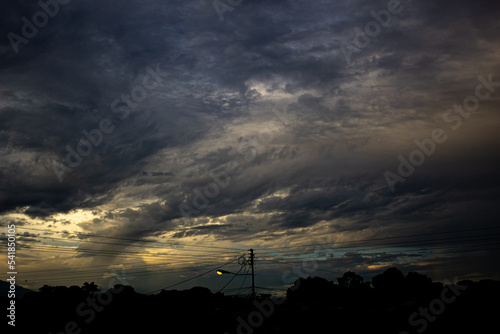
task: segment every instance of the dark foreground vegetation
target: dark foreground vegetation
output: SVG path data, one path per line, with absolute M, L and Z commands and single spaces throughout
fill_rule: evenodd
M 288 290 L 286 299 L 265 298 L 261 296 L 254 300 L 249 298 L 226 296 L 220 293 L 214 294 L 207 288 L 197 287 L 182 291 L 171 290 L 152 295 L 142 295 L 129 286 L 118 285 L 105 293 L 98 293 L 96 285 L 86 283 L 81 287 L 44 286 L 37 292 L 27 292 L 21 300 L 16 300 L 16 323 L 15 332 L 22 333 L 85 334 L 116 333 L 251 333 L 483 333 L 496 332 L 500 306 L 500 281 L 485 280 L 477 282 L 465 281 L 444 285 L 418 273 L 410 273 L 405 276 L 395 268 L 391 268 L 374 278 L 370 284 L 354 273 L 348 272 L 335 283 L 318 277 L 301 278 Z M 2 296 L 2 304 L 7 306 L 8 299 Z

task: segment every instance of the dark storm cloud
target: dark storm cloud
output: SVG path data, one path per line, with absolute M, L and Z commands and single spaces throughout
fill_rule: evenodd
M 132 166 L 143 158 L 155 153 L 161 148 L 178 143 L 182 137 L 176 129 L 179 112 L 168 106 L 164 106 L 156 112 L 171 112 L 171 119 L 160 126 L 155 126 L 156 117 L 151 115 L 153 107 L 145 102 L 139 111 L 120 124 L 117 115 L 113 115 L 109 109 L 110 103 L 122 94 L 129 94 L 134 79 L 142 75 L 146 66 L 153 66 L 166 58 L 165 53 L 169 43 L 175 43 L 175 34 L 165 32 L 155 37 L 150 30 L 164 30 L 165 17 L 160 13 L 169 13 L 178 9 L 162 7 L 162 12 L 158 13 L 151 6 L 144 15 L 149 19 L 144 20 L 135 16 L 139 7 L 144 8 L 144 3 L 129 3 L 117 8 L 104 4 L 97 13 L 90 4 L 75 3 L 61 8 L 59 14 L 34 38 L 14 57 L 5 49 L 5 54 L 10 61 L 4 64 L 3 77 L 9 88 L 3 95 L 14 106 L 2 108 L 2 139 L 12 153 L 29 150 L 33 152 L 37 169 L 44 169 L 43 179 L 37 178 L 24 182 L 25 177 L 19 174 L 19 166 L 10 163 L 11 170 L 3 170 L 5 182 L 17 183 L 17 191 L 29 195 L 24 198 L 11 194 L 3 210 L 9 210 L 21 205 L 37 205 L 63 211 L 80 206 L 85 202 L 81 197 L 107 191 L 115 182 L 138 172 Z M 82 137 L 82 130 L 90 131 L 96 127 L 102 117 L 110 117 L 118 129 L 105 139 L 105 144 L 95 150 L 65 181 L 65 185 L 58 185 L 50 174 L 53 156 L 64 158 L 66 145 L 75 146 Z M 201 129 L 205 127 L 201 118 L 198 125 L 196 119 L 191 119 L 189 123 L 179 120 L 185 130 L 191 127 Z M 21 27 L 11 19 L 4 29 L 16 31 Z M 180 18 L 167 14 L 168 23 L 173 26 Z M 35 10 L 23 8 L 27 16 Z M 148 50 L 144 52 L 137 52 L 133 49 Z M 163 99 L 163 104 L 169 103 L 169 99 Z M 51 159 L 42 157 L 51 155 Z
M 180 232 L 176 232 L 173 236 L 175 238 L 183 238 L 193 236 L 198 236 L 209 235 L 213 234 L 217 232 L 217 230 L 224 230 L 232 226 L 229 224 L 223 224 L 219 225 L 210 225 L 198 226 L 186 229 L 181 229 L 181 231 Z
M 0 209 L 3 213 L 26 207 L 25 214 L 31 217 L 47 218 L 56 213 L 117 203 L 117 198 L 131 198 L 123 210 L 137 199 L 136 210 L 128 209 L 80 226 L 86 230 L 137 238 L 175 230 L 175 238 L 210 235 L 240 241 L 246 231 L 265 231 L 270 236 L 335 220 L 332 232 L 373 229 L 415 232 L 424 227 L 434 230 L 458 228 L 479 220 L 481 225 L 494 225 L 495 205 L 499 198 L 498 151 L 493 130 L 477 130 L 490 119 L 498 103 L 498 94 L 481 104 L 483 115 L 466 121 L 471 131 L 459 133 L 455 137 L 471 138 L 468 151 L 451 138 L 392 194 L 381 173 L 398 167 L 398 154 L 409 156 L 415 137 L 429 136 L 433 128 L 450 126 L 442 121 L 443 112 L 474 92 L 479 74 L 500 80 L 500 65 L 494 55 L 498 52 L 498 11 L 490 1 L 400 1 L 404 9 L 347 63 L 341 44 L 352 43 L 355 26 L 363 29 L 368 22 L 375 20 L 370 12 L 387 9 L 387 1 L 244 1 L 220 21 L 211 1 L 121 1 L 119 6 L 112 2 L 74 1 L 59 8 L 59 13 L 15 54 L 7 38 L 0 41 L 0 126 L 1 154 Z M 116 128 L 60 183 L 53 171 L 53 161 L 64 162 L 67 144 L 74 149 L 83 137 L 82 131 L 96 129 L 103 118 L 109 118 Z M 193 189 L 202 188 L 213 181 L 209 173 L 234 160 L 240 162 L 238 173 L 231 174 L 231 182 L 195 217 L 181 223 L 180 203 L 192 204 Z M 111 104 L 140 85 L 151 67 L 169 74 L 124 118 L 110 109 Z M 35 3 L 3 1 L 0 10 L 6 17 L 0 24 L 1 36 L 22 30 L 21 16 L 31 17 L 39 8 Z M 272 139 L 260 145 L 253 160 L 247 161 L 237 146 L 253 139 L 270 123 Z M 287 106 L 294 120 L 284 126 L 274 117 L 268 105 Z M 222 220 L 222 225 L 206 225 L 207 218 Z M 267 215 L 263 222 L 251 215 Z

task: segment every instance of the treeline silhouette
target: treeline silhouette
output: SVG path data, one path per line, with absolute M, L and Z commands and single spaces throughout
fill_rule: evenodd
M 445 285 L 419 273 L 411 272 L 405 276 L 396 268 L 390 268 L 367 282 L 354 272 L 347 272 L 335 282 L 319 277 L 300 278 L 287 290 L 286 298 L 278 299 L 260 296 L 254 301 L 247 297 L 227 296 L 222 293 L 212 293 L 208 288 L 196 287 L 184 291 L 170 290 L 151 295 L 137 293 L 132 286 L 117 285 L 106 292 L 100 292 L 97 284 L 85 282 L 82 286 L 43 286 L 36 292 L 27 292 L 21 300 L 16 300 L 16 332 L 29 333 L 77 334 L 82 333 L 157 333 L 165 332 L 204 333 L 376 333 L 464 333 L 489 332 L 491 326 L 496 329 L 496 318 L 500 309 L 500 281 L 486 280 L 475 282 L 467 280 Z M 8 298 L 3 297 L 5 306 Z

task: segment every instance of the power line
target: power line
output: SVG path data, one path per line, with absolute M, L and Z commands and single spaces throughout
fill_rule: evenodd
M 36 274 L 32 276 L 23 274 L 22 275 L 23 278 L 30 277 L 34 277 L 38 278 L 43 277 L 48 277 L 52 278 L 60 276 L 61 277 L 71 277 L 69 276 L 84 277 L 82 274 L 87 276 L 91 274 L 95 275 L 101 273 L 105 274 L 110 272 L 122 270 L 127 270 L 128 274 L 142 273 L 140 272 L 149 273 L 164 271 L 174 272 L 179 271 L 180 268 L 190 268 L 182 271 L 194 270 L 192 269 L 195 268 L 204 267 L 215 262 L 212 261 L 207 263 L 206 261 L 207 265 L 198 266 L 190 267 L 168 268 L 164 268 L 159 270 L 148 270 L 159 266 L 145 266 L 129 268 L 128 269 L 122 268 L 118 268 L 100 269 L 85 271 L 82 270 L 64 273 L 55 274 L 53 273 L 46 273 Z
M 450 240 L 469 238 L 470 239 L 461 242 L 476 242 L 480 240 L 492 239 L 493 236 L 497 236 L 499 234 L 494 234 L 492 235 L 481 235 L 469 237 L 455 237 L 435 239 L 412 241 L 412 243 L 425 243 L 429 241 L 434 243 L 436 242 L 445 243 L 450 242 Z M 142 258 L 145 257 L 152 257 L 165 256 L 170 257 L 174 256 L 178 258 L 172 260 L 175 260 L 171 261 L 167 264 L 175 264 L 175 261 L 184 261 L 179 259 L 179 255 L 177 254 L 166 255 L 150 254 L 145 254 L 134 252 Z M 445 249 L 447 248 L 468 247 L 488 246 L 497 244 L 485 244 L 483 243 L 479 245 L 474 244 L 472 245 L 466 245 L 462 244 L 458 246 L 452 246 L 432 245 L 432 249 L 441 248 Z M 36 251 L 45 251 L 53 253 L 62 252 L 73 252 L 75 249 L 59 249 L 55 250 L 52 248 L 59 248 L 59 247 L 43 245 L 44 246 L 34 246 L 37 247 L 47 247 L 53 249 L 36 249 Z M 101 256 L 108 255 L 114 257 L 118 256 L 115 254 L 110 255 L 109 252 L 102 251 L 106 253 L 95 253 L 100 251 L 98 250 L 90 250 L 89 252 L 94 256 Z M 340 247 L 338 248 L 331 248 L 334 249 L 351 249 L 355 247 Z M 374 244 L 377 245 L 393 245 L 399 243 L 386 243 L 384 244 Z M 356 249 L 356 251 L 370 250 L 372 249 L 366 248 L 364 249 Z M 287 261 L 295 259 L 287 256 L 286 259 Z M 196 257 L 196 261 L 199 262 L 201 255 Z M 300 258 L 294 258 L 300 260 L 304 260 L 304 257 Z M 193 257 L 188 257 L 180 256 L 188 259 Z M 420 248 L 425 245 L 419 245 Z M 407 246 L 408 241 L 405 245 Z
M 26 275 L 23 273 L 23 278 L 27 278 L 31 277 L 38 278 L 42 278 L 46 277 L 52 279 L 59 277 L 68 278 L 75 276 L 78 278 L 85 277 L 94 277 L 99 274 L 103 274 L 122 269 L 126 270 L 130 273 L 137 273 L 141 272 L 147 273 L 163 271 L 173 272 L 186 268 L 188 268 L 182 271 L 189 271 L 200 266 L 203 267 L 210 265 L 217 261 L 214 259 L 208 260 L 203 261 L 198 261 L 192 264 L 196 264 L 193 266 L 186 267 L 187 263 L 185 261 L 181 263 L 174 264 L 173 263 L 174 267 L 170 267 L 171 263 L 165 263 L 161 265 L 169 265 L 169 267 L 154 271 L 148 270 L 151 269 L 158 268 L 158 265 L 156 264 L 138 267 L 126 268 L 108 268 L 92 270 L 78 270 L 60 273 L 48 272 L 40 272 Z M 184 266 L 178 266 L 183 264 Z
M 299 262 L 286 262 L 280 261 L 269 259 L 261 259 L 262 261 L 266 261 L 273 262 L 281 264 L 292 265 Z M 316 268 L 315 270 L 323 271 L 336 274 L 341 272 L 338 271 L 336 272 L 320 268 Z
M 192 247 L 205 248 L 203 249 L 210 248 L 230 250 L 240 251 L 245 251 L 245 249 L 237 248 L 220 247 L 220 246 L 205 245 L 201 246 L 202 245 L 188 244 L 179 244 L 167 243 L 159 241 L 139 239 L 119 237 L 105 236 L 87 233 L 69 233 L 58 231 L 44 229 L 30 228 L 22 226 L 19 226 L 18 229 L 22 229 L 36 231 L 64 234 L 72 234 L 81 237 L 83 236 L 87 238 L 93 237 L 98 238 L 112 239 L 132 241 L 136 242 L 153 243 L 160 243 L 165 245 L 174 246 L 181 246 Z
M 217 292 L 220 292 L 231 283 L 234 279 L 241 271 L 244 267 L 246 267 L 245 263 L 244 265 L 241 266 L 237 273 L 233 274 L 233 277 Z
M 88 271 L 88 270 L 82 267 L 78 267 L 80 268 L 69 268 L 53 269 L 37 270 L 27 271 L 23 271 L 24 274 L 36 273 L 52 271 L 75 271 L 79 270 L 84 271 Z M 146 262 L 143 261 L 139 262 L 125 263 L 115 264 L 109 264 L 97 266 L 92 266 L 92 268 L 107 268 L 111 266 L 118 265 L 128 265 L 139 264 L 143 264 Z M 162 263 L 160 261 L 159 263 L 154 263 L 147 266 L 152 266 L 157 265 Z M 124 268 L 108 268 L 111 269 L 115 269 L 119 270 Z M 164 264 L 168 264 L 166 262 L 162 264 Z
M 123 257 L 135 257 L 140 258 L 147 257 L 151 258 L 162 257 L 169 257 L 179 259 L 183 258 L 188 259 L 195 259 L 213 257 L 213 255 L 197 254 L 192 255 L 186 254 L 175 254 L 169 253 L 165 254 L 149 253 L 120 250 L 114 250 L 79 248 L 74 248 L 70 247 L 49 245 L 45 244 L 46 245 L 35 245 L 27 247 L 25 246 L 18 247 L 18 249 L 25 249 L 29 251 L 63 253 L 70 254 L 77 253 L 86 254 L 94 256 Z M 221 253 L 216 253 L 222 256 L 233 256 L 236 252 Z
M 348 244 L 363 242 L 370 242 L 380 240 L 400 239 L 428 235 L 437 235 L 444 234 L 465 232 L 487 230 L 500 228 L 500 227 L 485 227 L 487 228 L 482 228 L 463 230 L 429 233 L 392 237 L 364 239 L 342 242 L 336 242 L 336 244 L 341 244 L 350 243 Z M 324 244 L 317 244 L 292 246 L 274 247 L 275 248 L 268 247 L 264 247 L 263 251 L 267 251 L 270 249 L 276 249 L 299 248 L 323 245 L 329 245 L 332 243 Z M 114 251 L 88 249 L 86 252 L 96 254 L 109 254 Z M 431 241 L 440 241 L 435 239 L 429 239 L 427 240 L 422 240 L 406 241 L 405 244 L 412 243 L 421 243 Z M 120 239 L 134 240 L 136 241 L 156 243 L 161 243 L 161 242 L 146 240 L 123 238 L 118 238 Z M 397 244 L 397 243 L 386 243 L 372 244 L 368 246 Z M 466 238 L 468 237 L 453 237 L 455 238 L 441 239 L 442 240 Z M 112 237 L 96 236 L 99 237 L 116 239 L 118 237 Z M 118 245 L 140 247 L 136 245 L 132 245 L 116 244 Z M 158 256 L 151 254 L 145 254 L 141 256 Z M 79 249 L 78 252 L 85 252 L 85 249 Z M 342 249 L 338 247 L 331 247 L 331 249 Z M 91 242 L 100 243 L 95 241 L 82 241 L 85 242 Z M 48 230 L 32 229 L 33 230 L 47 231 Z M 176 254 L 171 254 L 171 256 L 179 256 Z M 204 246 L 194 245 L 198 247 L 206 247 Z M 133 254 L 134 252 L 126 252 L 129 254 Z M 344 248 L 355 248 L 353 246 Z M 125 251 L 120 252 L 122 255 Z M 43 237 L 47 239 L 51 237 Z M 491 235 L 486 236 L 491 238 Z M 226 249 L 233 249 L 231 248 L 223 248 Z M 183 249 L 183 251 L 189 251 L 184 249 Z M 134 254 L 141 254 L 136 252 Z M 62 233 L 61 231 L 56 233 Z M 111 242 L 106 244 L 112 244 Z M 177 247 L 175 250 L 179 250 Z
M 243 286 L 245 282 L 249 269 L 249 268 L 248 266 L 247 268 L 245 264 L 245 271 L 243 274 L 244 275 L 243 280 L 240 286 L 238 293 L 235 295 L 239 295 L 241 292 Z
M 255 288 L 260 289 L 261 289 L 273 291 L 286 291 L 289 289 L 281 288 L 274 288 L 258 287 L 258 286 Z
M 185 258 L 190 259 L 195 258 L 197 259 L 205 257 L 213 257 L 210 255 L 192 255 L 188 256 L 179 254 L 163 254 L 147 253 L 133 252 L 109 250 L 87 249 L 82 249 L 66 248 L 62 246 L 42 245 L 36 245 L 26 249 L 39 251 L 60 252 L 76 252 L 88 253 L 94 255 L 110 255 L 114 257 L 118 255 L 122 256 L 123 253 L 132 254 L 142 257 L 175 257 L 176 259 Z M 418 240 L 405 242 L 403 246 L 407 247 L 409 243 L 419 245 L 413 245 L 413 247 L 425 247 L 430 242 L 434 243 L 439 242 L 440 244 L 454 242 L 449 240 L 463 239 L 467 238 L 470 240 L 462 240 L 461 245 L 451 247 L 469 247 L 475 245 L 467 245 L 463 243 L 476 242 L 482 240 L 495 239 L 499 234 L 495 234 L 491 235 L 481 235 L 469 237 L 457 237 L 434 239 Z M 355 249 L 358 251 L 370 249 L 370 248 L 359 249 L 358 246 L 353 246 L 349 247 L 333 247 L 322 250 L 335 249 Z M 391 243 L 382 243 L 367 245 L 368 246 L 378 246 L 399 245 L 398 241 Z M 434 248 L 444 246 L 432 244 L 431 247 Z M 225 254 L 230 257 L 230 253 L 221 253 L 221 255 Z
M 56 269 L 45 270 L 41 270 L 26 272 L 23 271 L 23 277 L 25 278 L 36 277 L 34 278 L 47 277 L 53 279 L 61 276 L 65 278 L 70 277 L 74 275 L 78 275 L 78 277 L 82 277 L 82 275 L 91 274 L 95 275 L 123 269 L 136 272 L 141 269 L 147 270 L 157 268 L 160 266 L 170 266 L 163 270 L 176 271 L 183 268 L 189 268 L 183 271 L 188 271 L 198 267 L 202 263 L 211 264 L 218 260 L 211 258 L 213 259 L 206 259 L 202 261 L 196 261 L 188 262 L 184 261 L 180 262 L 162 262 L 149 264 L 137 267 L 126 267 L 135 263 L 128 263 L 120 268 L 108 268 L 112 265 L 101 266 L 101 269 L 87 269 L 83 268 L 71 269 L 69 268 L 60 270 Z M 137 262 L 134 264 L 144 264 L 144 262 Z M 194 266 L 187 267 L 191 262 Z
M 486 244 L 481 244 L 468 245 L 452 246 L 436 246 L 426 249 L 431 252 L 442 253 L 449 253 L 468 252 L 481 251 L 496 250 L 493 248 L 481 248 L 483 247 L 500 245 L 500 243 L 490 243 Z M 300 258 L 296 257 L 284 257 L 280 260 L 293 260 L 284 262 L 275 260 L 274 259 L 264 258 L 261 260 L 266 261 L 271 261 L 279 263 L 287 264 L 302 263 L 306 260 L 316 259 L 313 257 L 304 257 Z M 454 249 L 456 250 L 444 252 L 439 249 Z M 329 261 L 333 258 L 327 258 L 322 261 Z M 362 251 L 372 250 L 367 248 L 366 249 L 362 249 Z M 468 249 L 456 249 L 459 247 Z M 402 256 L 406 256 L 409 254 L 402 254 Z M 357 253 L 362 255 L 366 253 Z M 306 254 L 311 256 L 311 253 Z
M 183 272 L 194 271 L 198 269 L 207 267 L 213 265 L 212 263 L 201 266 L 191 267 L 188 269 L 181 268 L 177 269 L 165 269 L 154 271 L 147 271 L 143 270 L 137 271 L 131 270 L 127 270 L 126 275 L 129 276 L 138 276 L 161 275 L 170 274 L 174 273 Z M 91 275 L 87 275 L 75 274 L 75 276 L 71 275 L 53 276 L 47 277 L 44 279 L 29 279 L 30 283 L 37 282 L 43 282 L 47 280 L 54 281 L 64 281 L 82 279 L 107 279 L 103 277 L 96 277 L 96 274 Z M 21 275 L 22 279 L 28 279 L 23 275 Z M 113 275 L 109 277 L 114 277 Z
M 147 293 L 148 294 L 152 294 L 152 293 L 167 289 L 179 285 L 197 278 L 214 271 L 225 266 L 230 264 L 233 263 L 239 259 L 239 257 L 237 258 L 232 260 L 226 263 L 208 271 L 201 274 L 185 280 L 179 282 L 160 289 Z
M 102 244 L 109 245 L 113 245 L 129 247 L 150 248 L 160 249 L 177 250 L 181 250 L 187 252 L 193 252 L 214 253 L 238 253 L 241 251 L 225 251 L 211 250 L 213 251 L 207 250 L 198 250 L 179 248 L 167 248 L 158 246 L 142 245 L 138 245 L 118 243 L 113 243 L 94 241 L 89 240 L 87 241 L 78 241 L 79 244 L 86 243 Z M 61 240 L 66 241 L 64 240 L 74 241 L 74 239 L 68 238 L 61 238 L 42 236 L 38 236 L 35 238 L 39 238 L 55 240 Z
M 299 248 L 306 247 L 321 246 L 335 244 L 348 244 L 356 242 L 362 242 L 383 240 L 398 239 L 409 238 L 423 236 L 436 235 L 457 233 L 470 232 L 487 230 L 496 229 L 500 229 L 500 226 L 492 226 L 490 227 L 480 228 L 461 230 L 448 231 L 440 232 L 426 233 L 409 235 L 388 237 L 378 238 L 360 239 L 356 240 L 339 242 L 321 243 L 301 245 L 290 246 L 270 247 L 259 247 L 263 248 L 272 250 L 274 249 Z
M 337 247 L 325 248 L 321 250 L 336 249 L 354 249 L 358 252 L 372 249 L 366 247 L 397 245 L 393 248 L 403 247 L 407 248 L 410 246 L 416 250 L 425 247 L 431 252 L 439 254 L 486 251 L 496 250 L 499 248 L 483 248 L 498 245 L 498 243 L 485 243 L 477 244 L 477 242 L 494 239 L 495 241 L 500 234 L 480 234 L 482 235 L 461 236 L 416 240 L 393 242 L 386 242 L 370 244 L 369 242 L 375 241 L 408 238 L 409 236 L 378 238 L 340 242 L 340 244 L 367 241 L 367 244 L 362 245 L 366 248 L 359 249 L 356 245 L 348 247 Z M 39 252 L 62 253 L 72 253 L 79 251 L 90 256 L 107 256 L 115 258 L 120 257 L 130 258 L 131 257 L 146 258 L 173 257 L 168 264 L 164 263 L 162 265 L 170 265 L 181 262 L 185 264 L 187 262 L 181 259 L 192 259 L 200 263 L 200 258 L 208 260 L 208 258 L 212 259 L 213 255 L 203 255 L 161 254 L 109 250 L 87 249 L 77 249 L 63 246 L 41 245 L 36 245 L 26 248 L 21 248 Z M 437 235 L 465 232 L 480 231 L 496 229 L 500 227 L 487 227 L 474 229 L 421 234 L 412 236 Z M 298 261 L 303 261 L 307 257 L 290 257 L 285 254 L 280 258 L 286 262 L 270 259 L 262 259 L 265 261 L 269 261 L 282 264 L 292 264 L 294 259 Z M 139 275 L 149 275 L 166 274 L 173 271 L 167 271 L 160 270 L 156 271 L 141 271 L 133 272 Z M 429 243 L 459 243 L 456 245 L 426 245 Z M 67 275 L 77 275 L 77 273 L 70 273 L 65 275 L 59 280 L 66 280 L 73 279 Z M 225 253 L 220 251 L 221 257 L 226 257 L 234 251 Z M 144 267 L 139 267 L 131 270 L 137 270 L 141 268 L 147 268 L 158 264 L 151 264 Z M 37 271 L 43 273 L 48 271 L 57 271 L 58 269 Z M 86 273 L 95 272 L 101 272 L 100 270 L 90 271 L 87 270 Z M 334 273 L 334 272 L 318 268 L 318 270 Z M 52 275 L 51 279 L 58 279 L 57 275 Z M 296 247 L 309 247 L 313 245 L 304 245 Z M 447 249 L 456 249 L 452 251 L 441 251 Z M 152 241 L 146 241 L 158 244 L 160 242 Z M 271 252 L 267 248 L 262 251 Z M 103 271 L 114 270 L 110 268 Z M 185 250 L 177 248 L 173 250 Z M 304 255 L 311 255 L 311 253 L 303 254 Z M 75 258 L 73 256 L 65 259 Z M 71 269 L 61 269 L 61 271 Z M 52 238 L 50 237 L 40 237 L 43 238 Z M 91 241 L 81 241 L 84 242 L 93 242 Z M 95 277 L 93 276 L 83 276 L 86 277 Z M 291 247 L 282 247 L 285 249 Z M 330 245 L 330 243 L 322 245 Z M 37 277 L 44 276 L 43 274 Z
M 362 245 L 366 247 L 381 246 L 398 245 L 400 246 L 393 246 L 396 248 L 403 247 L 407 247 L 411 244 L 417 244 L 411 247 L 424 247 L 426 246 L 437 247 L 440 245 L 428 244 L 437 242 L 442 243 L 451 243 L 457 241 L 450 241 L 448 240 L 466 239 L 470 239 L 461 242 L 465 243 L 470 242 L 475 242 L 483 240 L 496 239 L 500 234 L 489 234 L 487 235 L 469 236 L 465 236 L 445 238 L 438 238 L 431 239 L 419 240 L 396 242 L 392 242 L 369 244 L 369 243 Z M 354 246 L 339 247 L 335 247 L 321 248 L 322 251 L 330 250 L 353 249 L 359 249 L 360 245 L 352 245 Z M 278 251 L 270 251 L 267 249 L 263 249 L 263 251 L 274 253 Z M 363 248 L 360 250 L 371 250 L 371 248 Z M 468 245 L 460 244 L 463 247 Z

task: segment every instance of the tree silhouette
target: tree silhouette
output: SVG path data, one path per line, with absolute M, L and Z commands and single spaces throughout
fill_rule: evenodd
M 53 293 L 54 291 L 54 287 L 47 285 L 43 285 L 45 286 L 40 287 L 38 290 L 42 293 L 46 294 Z
M 402 272 L 395 267 L 391 267 L 384 271 L 383 273 L 376 276 L 372 279 L 372 284 L 374 288 L 387 291 L 391 291 L 398 290 L 402 288 L 404 283 L 404 276 Z
M 295 283 L 293 287 L 287 290 L 287 299 L 292 302 L 322 303 L 331 294 L 333 287 L 333 283 L 323 278 L 317 277 L 308 277 L 307 279 L 299 278 Z
M 196 287 L 186 290 L 162 290 L 159 294 L 145 295 L 135 291 L 133 287 L 117 284 L 110 293 L 96 294 L 97 286 L 94 282 L 72 287 L 43 285 L 38 292 L 29 292 L 15 304 L 31 320 L 15 323 L 22 333 L 63 333 L 66 328 L 74 328 L 74 332 L 101 334 L 120 332 L 131 333 L 155 332 L 156 328 L 168 322 L 183 327 L 185 332 L 215 334 L 226 333 L 287 333 L 322 332 L 324 327 L 334 324 L 337 331 L 356 333 L 387 333 L 417 333 L 427 321 L 426 334 L 441 333 L 474 333 L 488 332 L 488 328 L 492 326 L 500 309 L 498 302 L 500 298 L 500 281 L 484 280 L 479 282 L 463 281 L 445 286 L 422 274 L 411 272 L 405 276 L 395 268 L 390 268 L 372 279 L 374 289 L 364 283 L 361 276 L 349 271 L 337 278 L 338 284 L 320 277 L 298 278 L 292 287 L 288 289 L 286 301 L 273 304 L 273 299 L 252 299 L 215 293 L 204 287 Z
M 339 286 L 343 288 L 350 288 L 348 289 L 356 288 L 360 288 L 364 286 L 364 281 L 362 277 L 353 272 L 349 271 L 344 273 L 342 277 L 338 278 L 337 279 Z
M 432 279 L 424 274 L 420 274 L 416 272 L 409 272 L 404 279 L 405 286 L 409 289 L 414 290 L 421 290 L 426 289 L 430 287 L 432 283 Z
M 90 284 L 87 282 L 85 282 L 82 287 L 82 290 L 86 292 L 87 294 L 91 295 L 95 292 L 99 291 L 99 289 L 97 285 L 93 282 L 90 283 Z

